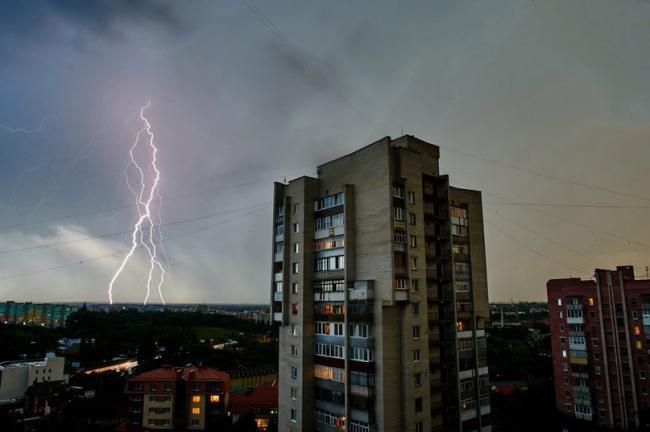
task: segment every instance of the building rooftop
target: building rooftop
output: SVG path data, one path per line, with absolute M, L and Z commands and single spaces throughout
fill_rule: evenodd
M 241 366 L 235 369 L 229 370 L 228 373 L 231 379 L 236 378 L 252 376 L 265 375 L 270 374 L 277 373 L 277 367 L 272 365 L 267 366 L 253 367 L 245 367 Z
M 175 381 L 180 379 L 187 381 L 229 381 L 229 374 L 204 366 L 196 366 L 191 364 L 183 367 L 166 366 L 140 374 L 128 380 L 137 382 L 140 381 L 144 382 L 149 381 Z
M 259 410 L 269 410 L 278 407 L 278 388 L 276 383 L 273 384 L 269 385 L 259 386 L 247 391 L 231 394 L 230 401 L 231 410 L 234 414 L 241 415 Z

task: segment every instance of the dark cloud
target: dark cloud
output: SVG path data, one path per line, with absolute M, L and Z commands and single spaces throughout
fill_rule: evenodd
M 37 220 L 127 205 L 124 209 L 0 232 L 0 250 L 125 230 L 137 215 L 123 176 L 132 139 L 140 126 L 137 109 L 151 98 L 150 116 L 160 148 L 161 193 L 166 196 L 217 188 L 215 192 L 163 203 L 162 220 L 170 221 L 269 202 L 272 181 L 313 173 L 316 165 L 357 149 L 385 135 L 411 133 L 429 141 L 528 169 L 643 195 L 649 177 L 644 163 L 650 131 L 650 58 L 643 49 L 650 44 L 650 3 L 601 0 L 522 2 L 518 0 L 409 2 L 366 0 L 347 2 L 254 1 L 258 8 L 299 52 L 287 47 L 242 1 L 71 1 L 0 1 L 0 123 L 9 126 L 0 132 L 0 225 L 21 225 L 32 213 Z M 516 172 L 442 149 L 441 167 L 455 185 L 483 189 L 486 207 L 592 257 L 595 262 L 588 261 L 485 210 L 488 221 L 547 256 L 590 274 L 591 268 L 630 264 L 643 268 L 650 259 L 649 250 L 549 217 L 530 208 L 498 207 L 494 202 L 647 204 Z M 165 244 L 171 261 L 169 293 L 173 301 L 253 301 L 268 300 L 270 213 L 261 211 Z M 524 249 L 487 224 L 490 296 L 497 301 L 512 298 L 543 299 L 546 278 L 569 276 L 567 269 Z M 0 282 L 0 300 L 105 299 L 105 287 L 118 260 L 108 260 Z M 129 245 L 126 237 L 7 255 L 0 262 L 0 276 L 88 259 Z M 648 209 L 575 209 L 561 207 L 543 211 L 650 244 L 650 232 L 643 229 Z M 138 288 L 142 269 L 135 263 L 119 290 L 122 300 L 141 300 Z M 11 128 L 36 128 L 44 116 L 53 116 L 37 134 L 10 133 Z M 168 235 L 184 234 L 199 225 L 171 225 Z M 133 282 L 133 298 L 128 298 L 128 281 Z
M 177 30 L 182 26 L 178 16 L 174 13 L 169 2 L 157 0 L 38 0 L 30 1 L 10 0 L 0 3 L 0 33 L 14 32 L 33 36 L 48 36 L 48 32 L 55 30 L 58 18 L 70 26 L 79 26 L 93 33 L 105 35 L 113 35 L 116 30 L 116 24 L 127 19 L 130 23 L 155 24 L 170 30 Z

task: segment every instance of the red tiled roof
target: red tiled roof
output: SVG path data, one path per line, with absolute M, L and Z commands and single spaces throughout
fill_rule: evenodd
M 203 366 L 196 366 L 190 365 L 183 367 L 164 366 L 160 368 L 142 373 L 130 379 L 129 381 L 141 382 L 156 381 L 175 381 L 178 379 L 182 379 L 186 381 L 218 381 L 229 382 L 229 376 L 227 373 Z
M 269 385 L 264 385 L 253 388 L 252 390 L 235 393 L 230 395 L 230 402 L 231 410 L 234 414 L 241 415 L 257 410 L 269 410 L 278 407 L 278 388 L 276 383 Z

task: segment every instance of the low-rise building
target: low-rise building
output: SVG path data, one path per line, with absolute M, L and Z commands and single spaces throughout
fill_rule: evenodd
M 140 374 L 128 380 L 125 391 L 129 399 L 130 417 L 127 429 L 133 431 L 182 429 L 196 431 L 211 430 L 230 423 L 227 413 L 230 382 L 228 374 L 208 367 L 189 365 L 184 367 L 167 366 Z
M 53 353 L 49 353 L 43 360 L 29 361 L 10 361 L 0 363 L 0 402 L 13 400 L 22 398 L 29 387 L 34 383 L 67 381 L 67 377 L 64 373 L 64 365 L 65 359 L 62 357 L 56 357 Z
M 277 381 L 277 366 L 262 366 L 260 367 L 241 367 L 228 371 L 230 377 L 231 393 L 243 391 L 254 387 L 266 385 L 266 386 L 271 385 Z

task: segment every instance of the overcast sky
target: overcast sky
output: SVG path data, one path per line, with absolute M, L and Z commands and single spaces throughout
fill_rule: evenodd
M 160 2 L 156 1 L 2 1 L 0 10 L 0 300 L 39 301 L 106 301 L 108 284 L 131 242 L 128 234 L 104 236 L 129 230 L 138 214 L 125 180 L 129 149 L 141 125 L 138 108 L 151 99 L 148 113 L 159 149 L 163 223 L 238 210 L 224 215 L 164 226 L 167 278 L 163 290 L 169 302 L 267 302 L 270 282 L 272 181 L 314 174 L 315 166 L 387 135 L 398 137 L 401 131 L 442 146 L 441 167 L 455 185 L 484 190 L 490 300 L 544 300 L 546 280 L 571 276 L 590 277 L 594 269 L 632 263 L 643 276 L 650 261 L 650 177 L 648 166 L 650 151 L 650 3 L 643 1 L 375 1 L 227 1 Z M 115 285 L 115 301 L 142 301 L 147 267 L 145 256 L 139 252 Z M 568 207 L 564 204 L 606 204 L 614 208 Z

